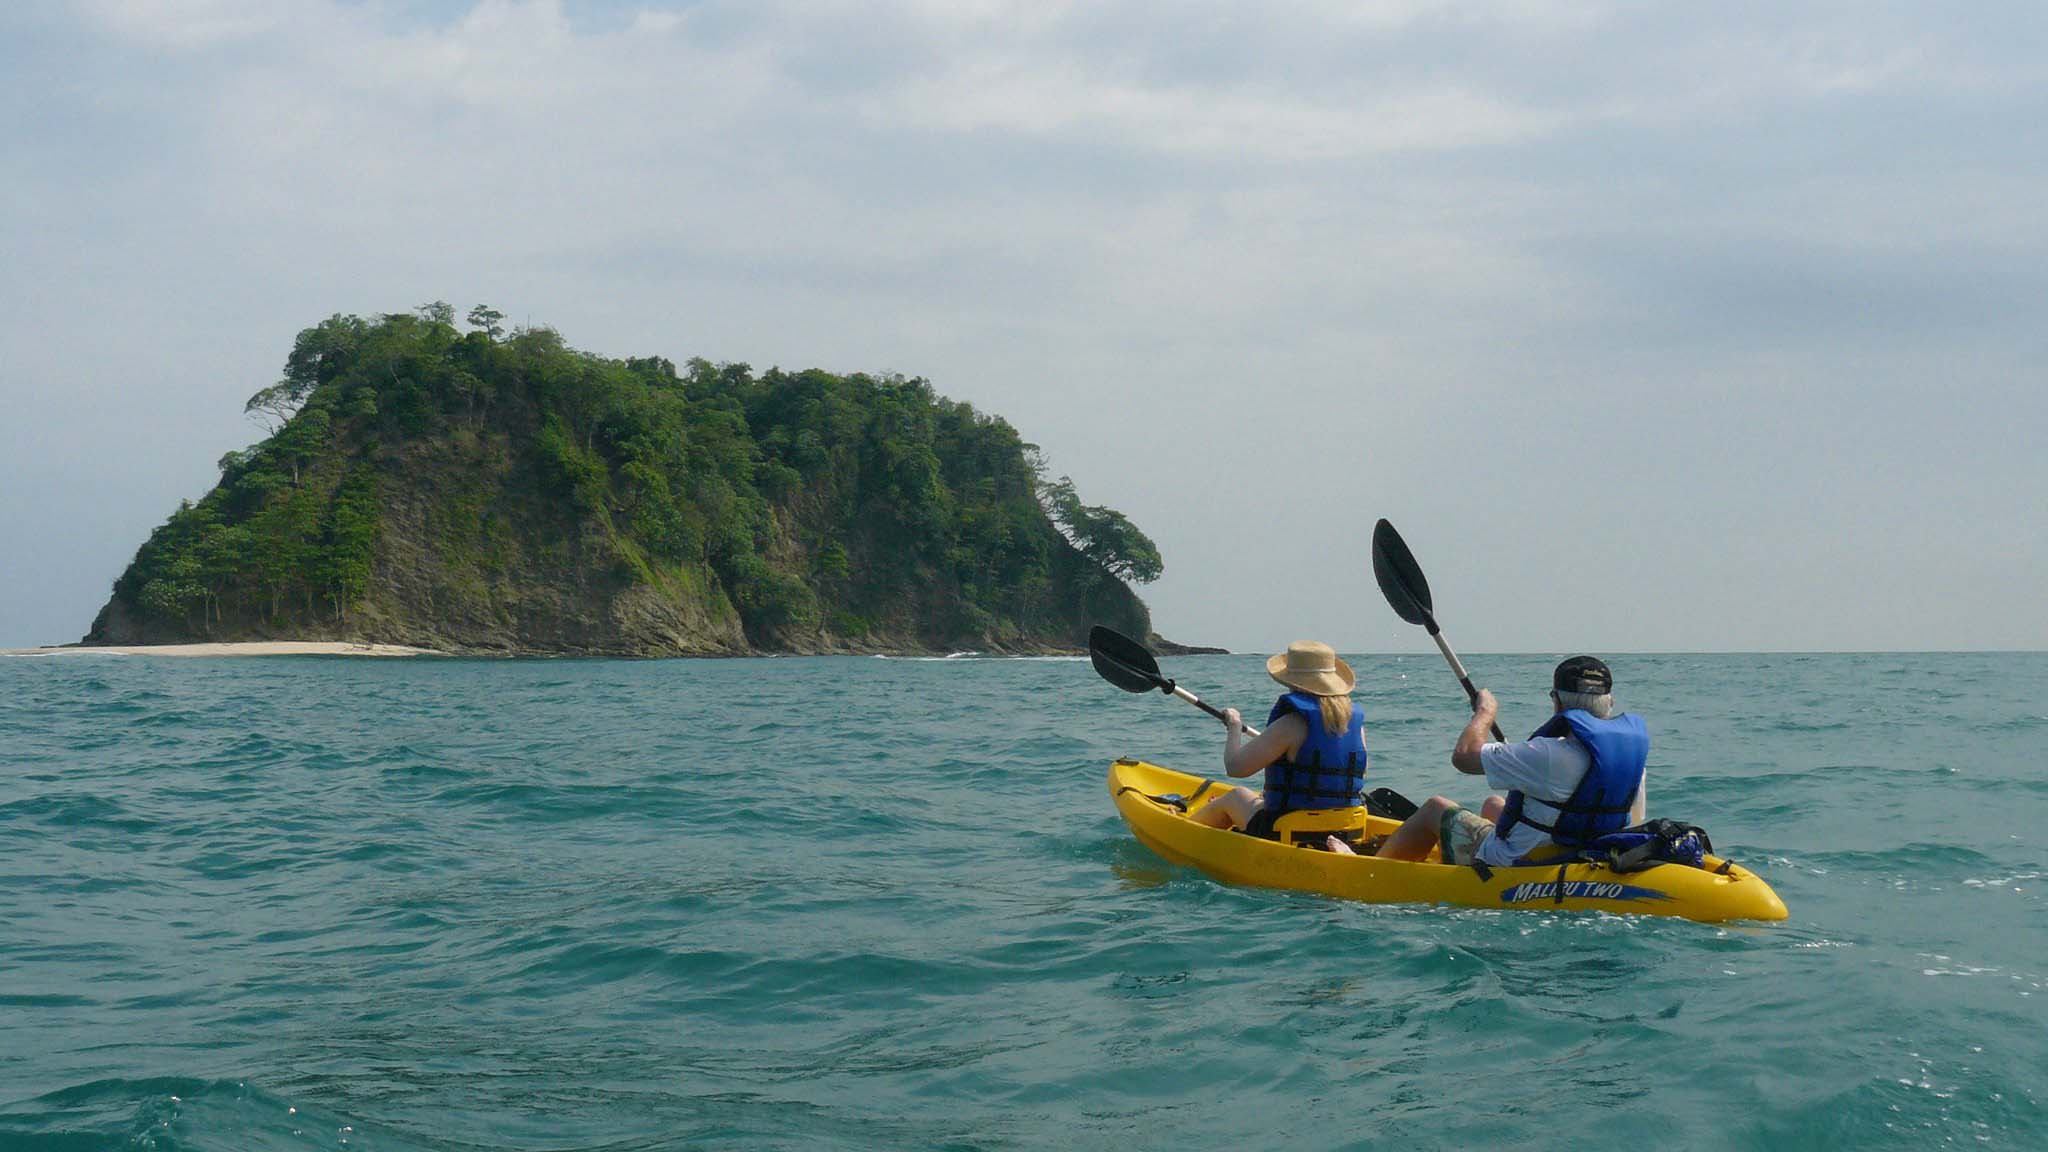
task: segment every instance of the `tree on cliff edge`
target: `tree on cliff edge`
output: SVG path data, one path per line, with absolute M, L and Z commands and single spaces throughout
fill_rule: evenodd
M 1063 476 L 1056 482 L 1044 483 L 1040 493 L 1047 512 L 1082 553 L 1119 579 L 1140 583 L 1151 583 L 1163 573 L 1163 561 L 1155 544 L 1123 514 L 1111 508 L 1085 505 L 1078 497 L 1070 477 Z

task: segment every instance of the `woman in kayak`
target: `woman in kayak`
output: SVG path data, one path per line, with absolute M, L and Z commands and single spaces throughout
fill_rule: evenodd
M 1362 806 L 1365 801 L 1364 782 L 1368 759 L 1362 714 L 1349 698 L 1356 681 L 1351 668 L 1326 644 L 1300 640 L 1266 662 L 1269 675 L 1287 689 L 1272 708 L 1265 731 L 1244 743 L 1241 715 L 1234 709 L 1226 710 L 1225 770 L 1234 779 L 1265 772 L 1263 795 L 1239 786 L 1193 813 L 1190 820 L 1214 828 L 1242 828 L 1254 835 L 1271 837 L 1274 820 L 1288 811 Z

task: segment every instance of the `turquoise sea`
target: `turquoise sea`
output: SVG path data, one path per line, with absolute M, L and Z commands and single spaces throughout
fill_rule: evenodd
M 1134 844 L 1105 794 L 1106 765 L 1126 752 L 1215 775 L 1221 728 L 1173 700 L 1116 693 L 1081 661 L 847 658 L 648 662 L 30 657 L 0 659 L 0 1149 L 1285 1148 L 2048 1148 L 2048 654 L 1612 656 L 1621 700 L 1653 725 L 1652 812 L 1707 825 L 1722 852 L 1763 873 L 1792 909 L 1786 924 L 1718 927 L 1673 920 L 1361 905 L 1217 885 Z M 1477 800 L 1446 762 L 1463 699 L 1434 653 L 1358 658 L 1377 784 Z M 1257 658 L 1208 656 L 1165 663 L 1207 698 L 1262 712 L 1274 693 Z M 1500 693 L 1511 728 L 1534 726 L 1553 656 L 1473 656 L 1474 676 Z

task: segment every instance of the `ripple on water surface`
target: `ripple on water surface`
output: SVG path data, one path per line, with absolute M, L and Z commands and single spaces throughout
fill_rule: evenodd
M 698 662 L 0 660 L 0 1074 L 0 1147 L 535 1149 L 1124 1146 L 1545 1147 L 1596 1118 L 1603 1142 L 1748 1149 L 2048 1146 L 2040 1072 L 2048 1063 L 2040 750 L 2048 657 L 1913 656 L 1916 673 L 1941 664 L 1942 693 L 1906 695 L 1897 656 L 1615 657 L 1625 699 L 1657 728 L 1652 807 L 1708 825 L 1722 849 L 1763 873 L 1793 910 L 1785 925 L 1717 926 L 1605 916 L 1359 905 L 1219 886 L 1132 842 L 1102 791 L 1105 764 L 1126 752 L 1213 774 L 1217 734 L 1187 708 L 1112 692 L 1072 661 L 838 659 Z M 1476 799 L 1443 762 L 1460 706 L 1433 657 L 1358 657 L 1378 784 Z M 1550 658 L 1477 656 L 1470 662 L 1522 727 L 1537 719 Z M 1271 691 L 1256 658 L 1169 661 L 1198 692 L 1253 711 Z M 1773 683 L 1784 714 L 1757 720 L 1756 683 Z

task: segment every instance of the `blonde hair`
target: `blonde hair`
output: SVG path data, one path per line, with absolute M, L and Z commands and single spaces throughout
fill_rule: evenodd
M 1342 735 L 1347 732 L 1352 718 L 1353 703 L 1349 695 L 1326 695 L 1318 697 L 1323 725 L 1327 733 L 1334 735 Z

